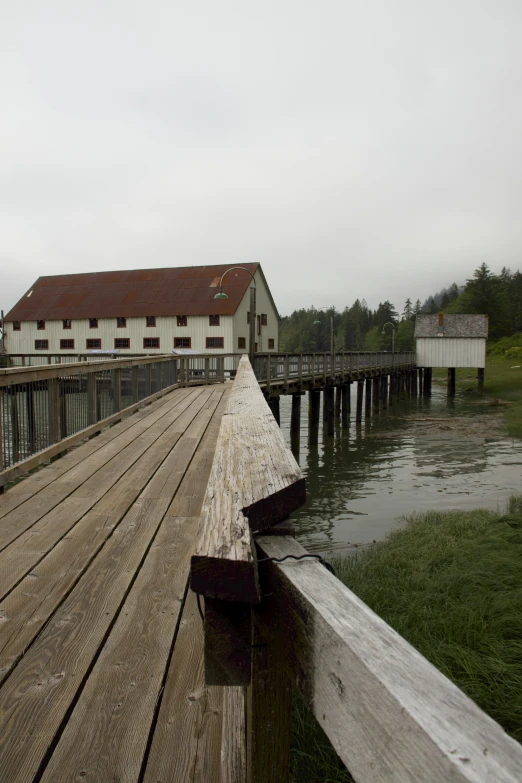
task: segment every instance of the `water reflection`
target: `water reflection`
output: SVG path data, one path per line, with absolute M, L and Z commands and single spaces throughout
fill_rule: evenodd
M 312 551 L 326 551 L 380 539 L 400 523 L 397 518 L 414 510 L 486 507 L 493 508 L 502 507 L 510 495 L 521 491 L 522 442 L 500 439 L 492 433 L 490 437 L 462 427 L 462 417 L 469 417 L 470 424 L 478 424 L 484 410 L 470 404 L 462 394 L 448 400 L 445 389 L 434 388 L 432 398 L 411 398 L 396 404 L 386 411 L 381 410 L 359 423 L 355 423 L 355 390 L 352 390 L 352 414 L 347 428 L 336 423 L 334 436 L 329 436 L 322 430 L 322 410 L 320 415 L 318 441 L 314 444 L 308 436 L 308 396 L 302 398 L 298 460 L 306 476 L 308 499 L 305 506 L 293 514 L 299 540 Z M 281 397 L 281 427 L 290 446 L 290 419 L 291 397 Z M 449 421 L 431 426 L 431 420 L 442 416 Z M 501 415 L 488 410 L 488 416 Z

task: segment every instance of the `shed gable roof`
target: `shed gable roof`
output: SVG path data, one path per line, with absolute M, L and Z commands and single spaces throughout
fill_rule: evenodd
M 234 315 L 251 281 L 251 277 L 247 272 L 239 270 L 231 271 L 224 280 L 224 287 L 229 299 L 215 300 L 220 278 L 232 265 L 220 265 L 103 272 L 40 277 L 31 288 L 5 316 L 5 321 L 50 320 L 118 317 L 192 315 Z M 253 275 L 258 269 L 262 273 L 259 263 L 243 264 Z
M 443 336 L 450 338 L 480 338 L 487 339 L 488 335 L 488 316 L 484 314 L 475 315 L 465 314 L 443 314 Z M 437 314 L 432 314 L 428 315 L 419 315 L 416 317 L 414 338 L 431 338 L 440 337 L 441 331 L 439 327 L 439 318 Z

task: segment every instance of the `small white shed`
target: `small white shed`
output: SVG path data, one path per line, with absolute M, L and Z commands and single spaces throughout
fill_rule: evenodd
M 471 368 L 484 369 L 486 361 L 486 343 L 488 335 L 488 316 L 483 314 L 476 315 L 460 314 L 445 314 L 441 313 L 433 315 L 417 315 L 415 326 L 416 350 L 417 367 L 436 368 Z

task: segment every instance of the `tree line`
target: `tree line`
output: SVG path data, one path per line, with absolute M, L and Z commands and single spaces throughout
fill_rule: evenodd
M 341 312 L 333 308 L 319 310 L 314 307 L 294 311 L 291 315 L 282 317 L 280 321 L 279 338 L 280 351 L 286 352 L 329 351 L 332 319 L 335 351 L 370 351 L 391 350 L 393 331 L 396 351 L 414 350 L 414 335 L 415 319 L 418 314 L 444 313 L 489 314 L 489 339 L 496 339 L 522 331 L 522 274 L 518 270 L 514 273 L 504 267 L 499 275 L 493 273 L 484 262 L 463 285 L 452 284 L 426 299 L 422 305 L 418 298 L 413 305 L 411 298 L 406 299 L 400 314 L 389 300 L 383 302 L 374 310 L 370 309 L 364 299 L 358 299 Z

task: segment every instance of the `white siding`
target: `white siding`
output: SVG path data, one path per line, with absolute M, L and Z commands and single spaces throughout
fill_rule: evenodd
M 486 359 L 486 341 L 482 338 L 453 338 L 438 337 L 434 338 L 416 338 L 416 349 L 417 365 L 421 367 L 444 368 L 484 368 Z
M 90 329 L 88 320 L 72 320 L 71 329 L 63 329 L 63 321 L 46 321 L 45 330 L 37 330 L 35 321 L 22 322 L 20 331 L 13 331 L 13 323 L 6 323 L 6 350 L 10 353 L 41 353 L 35 350 L 35 340 L 49 340 L 49 348 L 41 354 L 50 353 L 54 354 L 81 353 L 86 352 L 86 340 L 92 338 L 101 339 L 101 349 L 106 350 L 113 350 L 115 338 L 130 338 L 130 346 L 128 350 L 120 349 L 121 354 L 130 353 L 170 353 L 174 347 L 174 337 L 190 337 L 192 349 L 206 351 L 206 337 L 224 337 L 224 349 L 207 349 L 211 352 L 229 353 L 234 351 L 232 336 L 233 332 L 233 316 L 220 316 L 220 326 L 209 326 L 209 316 L 187 316 L 187 327 L 178 327 L 176 317 L 156 317 L 156 327 L 146 327 L 145 317 L 127 318 L 126 328 L 117 328 L 115 318 L 98 319 L 98 328 Z M 160 337 L 160 349 L 143 348 L 144 337 Z M 74 339 L 74 349 L 60 350 L 60 339 Z
M 256 340 L 259 352 L 268 352 L 269 339 L 274 339 L 274 351 L 278 351 L 278 321 L 277 314 L 272 304 L 267 288 L 259 271 L 254 274 L 256 285 L 256 311 L 259 316 L 263 314 L 267 314 L 267 326 L 261 326 L 261 332 L 259 336 L 256 322 Z M 233 353 L 243 349 L 238 349 L 238 337 L 244 337 L 246 346 L 244 350 L 248 353 L 249 343 L 249 331 L 250 327 L 247 321 L 247 313 L 250 309 L 250 286 L 246 292 L 234 316 L 233 322 L 234 338 L 234 344 Z M 226 278 L 224 288 L 226 292 Z

